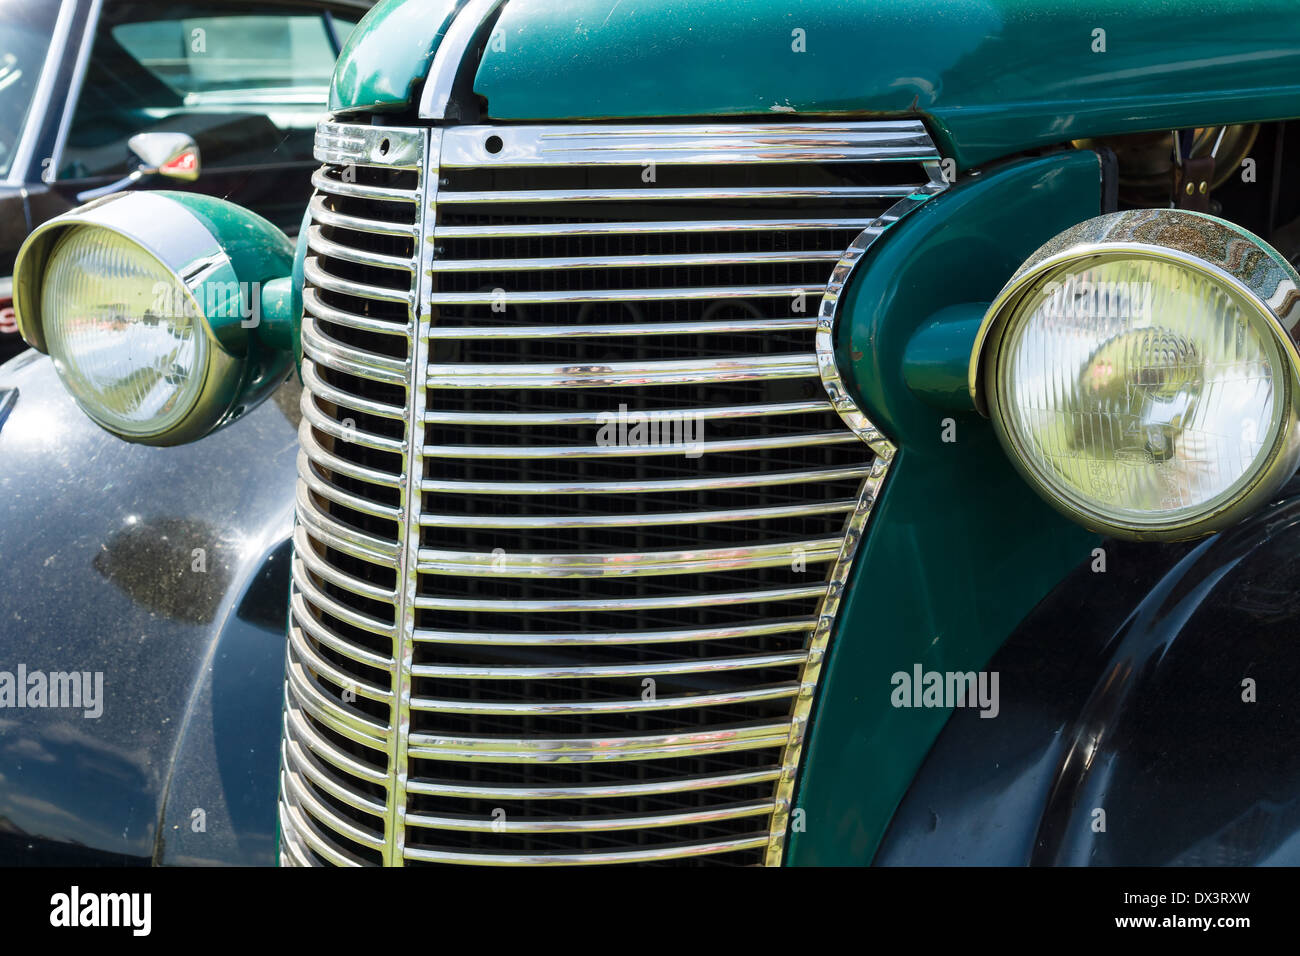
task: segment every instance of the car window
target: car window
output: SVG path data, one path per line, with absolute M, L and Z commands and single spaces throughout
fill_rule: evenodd
M 321 12 L 249 3 L 172 4 L 149 2 L 110 5 L 101 17 L 59 171 L 60 179 L 78 179 L 125 174 L 131 163 L 126 141 L 138 132 L 185 132 L 197 141 L 205 170 L 310 160 L 314 128 L 325 109 L 335 57 L 330 22 Z M 333 18 L 333 28 L 342 41 L 356 21 Z
M 0 176 L 7 176 L 19 136 L 26 121 L 50 42 L 59 7 L 45 0 L 8 0 L 0 5 Z

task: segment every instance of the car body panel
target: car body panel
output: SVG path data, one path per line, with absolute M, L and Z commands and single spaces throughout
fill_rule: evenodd
M 926 670 L 978 670 L 1025 614 L 1094 546 L 1096 538 L 1051 510 L 1014 472 L 988 422 L 975 414 L 939 410 L 917 399 L 903 380 L 903 356 L 913 332 L 932 315 L 967 298 L 990 298 L 1022 259 L 1063 227 L 1097 214 L 1102 202 L 1098 154 L 1080 151 L 1014 163 L 962 181 L 888 229 L 857 266 L 844 301 L 837 336 L 839 364 L 864 411 L 899 447 L 854 564 L 825 665 L 794 806 L 804 811 L 804 832 L 793 831 L 787 861 L 794 864 L 867 864 L 889 819 L 947 716 L 944 710 L 891 707 L 891 674 L 922 664 Z M 955 442 L 942 440 L 947 419 L 953 422 Z
M 1300 21 L 1290 0 L 1255 0 L 1235 5 L 1196 0 L 1175 5 L 1127 0 L 952 0 L 938 4 L 932 0 L 747 0 L 742 4 L 669 0 L 648 4 L 601 0 L 509 0 L 495 28 L 500 41 L 487 47 L 474 84 L 493 119 L 515 121 L 665 117 L 830 115 L 919 116 L 926 119 L 943 152 L 965 169 L 1011 153 L 1062 141 L 1137 131 L 1288 118 L 1300 96 Z
M 380 111 L 405 109 L 418 95 L 418 89 L 428 71 L 433 57 L 458 5 L 456 0 L 411 3 L 407 0 L 381 0 L 362 20 L 343 46 L 334 74 L 329 103 L 331 113 L 365 109 Z
M 297 451 L 297 387 L 291 383 L 240 421 L 199 443 L 172 449 L 124 443 L 92 423 L 66 394 L 49 359 L 31 350 L 0 368 L 0 389 L 17 389 L 17 399 L 0 429 L 0 629 L 3 671 L 103 673 L 103 715 L 87 719 L 81 710 L 5 708 L 0 747 L 0 863 L 147 864 L 168 847 L 159 825 L 167 792 L 183 795 L 186 825 L 194 807 L 205 810 L 207 833 L 189 832 L 184 857 L 272 863 L 288 568 L 281 547 L 290 534 Z M 199 769 L 189 756 L 200 748 L 214 757 Z
M 1030 615 L 986 666 L 1000 673 L 1001 705 L 998 720 L 982 720 L 970 710 L 955 710 L 902 803 L 874 862 L 885 865 L 1298 865 L 1300 860 L 1300 715 L 1294 704 L 1294 689 L 1300 677 L 1293 639 L 1300 625 L 1300 598 L 1294 586 L 1300 568 L 1300 482 L 1293 481 L 1276 502 L 1242 524 L 1198 543 L 1158 546 L 1106 541 L 1104 571 L 1087 559 Z

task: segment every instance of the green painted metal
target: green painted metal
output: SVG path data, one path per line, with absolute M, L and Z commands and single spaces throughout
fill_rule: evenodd
M 230 260 L 230 268 L 214 273 L 208 280 L 239 299 L 238 303 L 230 302 L 206 317 L 220 339 L 224 334 L 217 324 L 223 322 L 231 326 L 227 338 L 245 344 L 245 369 L 234 406 L 246 409 L 257 405 L 284 380 L 294 362 L 292 328 L 286 341 L 283 325 L 271 330 L 263 328 L 265 317 L 261 310 L 266 300 L 263 293 L 268 284 L 294 275 L 295 244 L 279 229 L 263 217 L 227 201 L 197 193 L 169 191 L 158 191 L 187 209 L 201 221 Z M 251 335 L 241 326 L 246 317 L 256 315 L 258 322 Z
M 625 3 L 620 0 L 509 0 L 478 71 L 474 89 L 487 99 L 489 117 L 503 121 L 811 114 L 905 115 L 925 116 L 943 151 L 963 169 L 1031 147 L 1078 138 L 1144 130 L 1289 118 L 1300 114 L 1300 20 L 1293 0 L 1184 0 L 1174 3 L 1128 0 L 739 0 L 702 4 L 694 0 Z
M 903 375 L 909 389 L 926 403 L 935 407 L 963 411 L 974 410 L 974 405 L 967 382 L 972 351 L 989 303 L 975 302 L 946 307 L 919 327 L 906 346 L 903 358 Z
M 455 0 L 380 0 L 362 19 L 345 42 L 335 67 L 329 100 L 330 112 L 345 112 L 354 110 L 401 111 L 418 97 L 418 85 L 427 74 L 434 54 L 458 4 Z
M 1059 231 L 1099 213 L 1099 163 L 1095 153 L 1081 151 L 1016 162 L 961 182 L 889 229 L 858 266 L 842 304 L 836 351 L 848 385 L 869 417 L 900 447 L 856 560 L 827 660 L 794 805 L 803 811 L 803 832 L 793 832 L 786 862 L 793 864 L 864 864 L 870 861 L 890 818 L 950 711 L 942 709 L 904 709 L 891 706 L 891 675 L 921 664 L 926 671 L 978 671 L 1032 606 L 1095 546 L 1096 537 L 1051 510 L 1014 472 L 987 421 L 972 411 L 940 411 L 912 392 L 904 377 L 904 356 L 918 328 L 949 308 L 973 299 L 990 300 L 1030 252 Z

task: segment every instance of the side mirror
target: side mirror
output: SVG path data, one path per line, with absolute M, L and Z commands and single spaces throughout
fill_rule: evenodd
M 158 175 L 185 181 L 194 181 L 199 177 L 201 166 L 199 148 L 191 136 L 182 133 L 148 132 L 135 135 L 128 140 L 128 147 L 138 163 L 136 169 L 121 179 L 105 186 L 79 193 L 76 198 L 81 203 L 126 189 L 148 176 Z

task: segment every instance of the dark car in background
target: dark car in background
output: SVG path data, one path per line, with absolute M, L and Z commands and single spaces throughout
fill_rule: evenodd
M 17 249 L 33 228 L 89 199 L 117 189 L 162 187 L 197 191 L 236 201 L 294 233 L 311 190 L 312 146 L 316 124 L 325 109 L 330 78 L 341 44 L 371 3 L 365 0 L 171 3 L 158 0 L 4 0 L 0 12 L 0 363 L 26 347 L 16 332 L 11 301 L 11 278 Z

